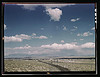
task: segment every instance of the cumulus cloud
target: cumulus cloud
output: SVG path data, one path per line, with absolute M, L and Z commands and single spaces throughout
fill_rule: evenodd
M 41 48 L 42 47 L 32 47 L 27 44 L 24 46 L 17 47 L 11 48 L 5 48 L 5 55 L 16 54 L 27 54 L 31 55 L 34 54 L 54 54 L 54 50 Z M 59 52 L 58 50 L 57 52 Z
M 92 34 L 94 33 L 90 33 L 88 30 L 88 32 L 84 32 L 83 35 L 84 36 L 94 35 Z
M 36 33 L 32 33 L 32 36 L 36 36 Z
M 15 35 L 16 38 L 26 39 L 30 39 L 31 37 L 31 36 L 23 34 L 19 34 L 21 35 Z
M 46 9 L 53 8 L 59 8 L 67 6 L 76 5 L 74 4 L 15 4 L 20 6 L 24 9 L 31 10 L 35 10 L 37 8 L 35 7 L 42 6 L 46 8 Z
M 43 35 L 39 36 L 38 37 L 36 33 L 33 33 L 32 36 L 32 38 L 39 39 L 48 39 L 48 37 Z M 44 28 L 43 27 L 43 29 L 44 29 Z
M 59 9 L 59 8 L 67 6 L 76 5 L 74 4 L 16 4 L 20 6 L 24 9 L 31 10 L 32 11 L 36 9 L 36 7 L 41 6 L 45 7 L 46 11 L 46 14 L 50 16 L 51 20 L 58 21 L 59 21 L 62 14 L 62 10 Z M 53 8 L 54 8 L 54 9 L 53 10 Z M 77 20 L 78 20 L 78 19 L 77 18 Z
M 16 47 L 12 49 L 28 49 L 32 47 L 27 44 L 25 46 L 21 47 Z
M 44 39 L 48 39 L 48 37 L 46 36 L 40 35 L 42 36 L 37 36 L 36 33 L 32 33 L 32 35 L 31 36 L 23 34 L 12 36 L 4 36 L 4 42 L 21 42 L 26 39 L 26 40 L 30 40 L 31 38 Z
M 32 38 L 41 39 L 48 39 L 48 37 L 43 35 L 39 36 L 38 37 L 36 33 L 33 33 L 32 36 Z M 45 28 L 41 29 L 44 30 L 44 29 Z
M 48 45 L 43 45 L 40 47 L 45 48 L 49 48 L 57 50 L 68 49 L 66 50 L 75 49 L 78 47 L 76 44 L 67 43 L 63 44 L 52 43 L 54 44 Z
M 7 28 L 6 24 L 4 24 L 4 30 L 8 29 Z
M 77 19 L 71 19 L 72 22 L 75 22 L 81 19 L 79 18 L 75 18 Z
M 77 36 L 81 36 L 80 32 L 79 34 L 78 32 Z
M 5 48 L 5 55 L 9 54 L 7 55 L 12 54 L 32 54 L 30 55 L 35 54 L 51 54 L 62 53 L 62 50 L 73 50 L 73 52 L 74 53 L 81 54 L 79 53 L 84 54 L 85 54 L 89 53 L 90 55 L 90 53 L 93 54 L 94 50 L 92 51 L 88 49 L 90 49 L 95 47 L 95 44 L 93 42 L 89 42 L 79 45 L 77 45 L 77 42 L 73 42 L 71 43 L 59 44 L 55 43 L 46 45 L 42 45 L 39 47 L 33 47 L 27 44 L 25 46 L 21 46 L 12 48 Z M 67 52 L 68 54 L 71 53 L 69 54 L 73 53 L 71 52 L 72 53 L 69 52 Z
M 9 36 L 4 36 L 4 42 L 21 42 L 25 39 L 27 39 L 27 40 L 31 38 L 32 37 L 24 34 L 20 34 L 20 35 L 11 36 L 7 37 Z
M 82 48 L 94 48 L 95 47 L 95 43 L 91 42 L 87 42 L 87 43 L 81 45 Z
M 22 42 L 22 39 L 21 38 L 17 38 L 14 36 L 9 36 L 11 37 L 5 36 L 4 37 L 4 42 Z
M 51 8 L 59 8 L 67 6 L 76 5 L 74 4 L 43 4 L 45 5 L 41 5 L 44 6 L 46 9 Z
M 50 8 L 48 9 L 46 9 L 46 14 L 50 16 L 51 20 L 58 21 L 59 21 L 62 14 L 62 10 L 61 10 L 57 8 L 54 9 Z
M 61 40 L 61 43 L 64 43 L 64 40 Z
M 81 39 L 79 40 L 83 40 L 85 39 Z
M 40 36 L 32 37 L 34 38 L 43 39 L 47 39 L 48 37 L 42 35 Z
M 32 10 L 30 11 L 35 10 L 36 7 L 40 5 L 32 4 L 16 4 L 22 7 L 23 9 Z
M 95 30 L 95 27 L 94 27 L 90 30 Z
M 84 32 L 83 34 L 78 33 L 77 36 L 85 36 L 83 37 L 89 36 L 94 34 L 92 32 L 91 34 L 88 30 L 88 32 Z
M 54 43 L 50 45 L 51 44 L 45 45 L 41 45 L 42 48 L 46 48 L 58 50 L 77 50 L 83 48 L 94 48 L 95 47 L 95 43 L 91 42 L 88 42 L 81 45 L 77 45 L 77 42 L 74 42 L 70 43 L 60 44 Z

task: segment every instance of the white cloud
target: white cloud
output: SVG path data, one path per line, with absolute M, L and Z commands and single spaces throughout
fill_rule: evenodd
M 43 39 L 47 39 L 48 37 L 42 35 L 40 36 L 32 37 L 34 38 Z
M 67 6 L 76 5 L 74 4 L 44 4 L 43 6 L 47 8 L 45 9 L 54 8 L 59 8 Z
M 36 36 L 36 33 L 32 33 L 32 36 Z
M 36 33 L 33 33 L 32 36 L 32 38 L 41 39 L 48 39 L 48 37 L 43 35 L 39 36 L 38 37 Z
M 4 24 L 4 30 L 8 29 L 7 28 L 6 24 Z
M 36 33 L 33 33 L 32 36 L 32 38 L 41 39 L 48 39 L 48 37 L 43 35 L 39 36 L 38 37 Z M 43 27 L 43 29 L 44 29 L 44 28 Z
M 90 33 L 88 30 L 88 32 L 84 32 L 83 35 L 84 36 L 94 35 L 92 34 L 94 33 Z
M 42 35 L 40 36 L 36 36 L 36 34 L 34 32 L 31 36 L 23 34 L 12 36 L 4 36 L 4 42 L 21 42 L 26 39 L 26 40 L 30 40 L 32 38 L 45 39 L 49 38 L 47 37 Z
M 51 8 L 47 9 L 46 8 L 47 15 L 49 15 L 51 19 L 51 20 L 58 21 L 59 21 L 62 14 L 62 10 L 61 10 L 57 8 L 53 9 Z
M 85 39 L 81 39 L 79 40 L 83 40 Z
M 30 39 L 31 37 L 31 36 L 23 34 L 19 34 L 21 35 L 15 35 L 16 38 L 21 38 L 22 40 L 25 39 Z
M 81 19 L 79 18 L 75 18 L 77 19 L 71 19 L 72 22 L 75 22 Z
M 33 47 L 27 44 L 25 46 L 21 46 L 12 48 L 7 48 L 5 47 L 4 51 L 5 49 L 5 54 L 3 55 L 16 54 L 32 54 L 30 55 L 35 54 L 54 54 L 54 55 L 58 53 L 62 53 L 63 51 L 62 50 L 73 50 L 73 53 L 69 51 L 68 52 L 66 51 L 68 55 L 70 53 L 71 54 L 75 53 L 80 54 L 86 54 L 86 56 L 88 52 L 89 54 L 91 54 L 89 53 L 94 54 L 93 52 L 95 51 L 93 49 L 92 51 L 86 48 L 90 48 L 90 49 L 95 47 L 95 44 L 93 42 L 89 42 L 79 45 L 77 45 L 77 42 L 73 42 L 71 43 L 60 44 L 54 43 L 50 45 L 51 44 L 46 45 L 42 45 L 39 47 Z
M 82 48 L 94 48 L 95 47 L 95 43 L 91 42 L 87 42 L 87 43 L 81 45 Z
M 5 55 L 16 54 L 32 54 L 30 55 L 35 54 L 53 54 L 54 52 L 54 50 L 41 48 L 42 47 L 32 47 L 27 44 L 28 45 L 18 47 L 10 48 L 5 48 Z M 57 50 L 57 52 L 58 52 L 58 51 Z
M 95 27 L 94 27 L 90 30 L 95 30 Z
M 17 38 L 14 36 L 9 36 L 11 37 L 4 36 L 4 42 L 22 42 L 22 39 L 21 38 Z
M 43 45 L 40 47 L 44 48 L 48 48 L 57 50 L 61 50 L 66 49 L 66 50 L 75 49 L 78 47 L 77 45 L 73 43 L 74 44 L 69 43 L 61 44 L 54 43 L 50 45 Z
M 9 36 L 4 36 L 4 42 L 21 42 L 25 39 L 27 39 L 27 40 L 31 38 L 32 37 L 24 34 L 20 34 L 20 35 L 11 36 L 7 37 Z
M 35 10 L 37 8 L 35 7 L 42 6 L 46 8 L 46 9 L 53 8 L 59 8 L 67 6 L 76 5 L 74 4 L 16 4 L 22 7 L 24 9 L 31 10 Z
M 63 30 L 67 31 L 65 30 L 67 30 L 66 26 L 63 25 Z
M 64 40 L 61 40 L 61 43 L 64 43 Z
M 32 47 L 27 44 L 23 47 L 16 47 L 12 49 L 30 49 Z
M 78 33 L 77 36 L 85 36 L 83 37 L 89 36 L 94 34 L 92 32 L 91 34 L 88 30 L 88 32 L 84 32 L 83 34 Z
M 77 36 L 81 36 L 80 32 L 79 34 L 78 32 Z
M 47 48 L 57 50 L 76 50 L 76 51 L 82 48 L 94 48 L 95 46 L 96 45 L 92 42 L 88 42 L 81 45 L 77 45 L 77 42 L 74 42 L 70 43 L 60 44 L 54 43 L 50 45 L 51 44 L 45 45 L 41 45 L 42 48 Z
M 46 11 L 46 15 L 47 13 L 51 18 L 51 20 L 58 21 L 59 21 L 62 14 L 62 10 L 59 9 L 59 8 L 67 6 L 76 5 L 74 4 L 16 4 L 22 7 L 24 9 L 31 10 L 31 11 L 36 9 L 36 7 L 41 6 L 45 7 Z M 54 8 L 54 9 L 53 10 L 53 8 Z M 78 18 L 77 19 L 78 21 Z
M 40 5 L 32 4 L 16 4 L 22 7 L 24 9 L 31 10 L 35 10 L 36 7 Z

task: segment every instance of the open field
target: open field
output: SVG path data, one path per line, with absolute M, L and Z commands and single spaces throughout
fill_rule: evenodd
M 26 71 L 24 72 L 30 71 L 28 72 L 33 71 L 58 71 L 56 70 L 60 71 L 58 69 L 54 67 L 44 63 L 33 60 L 18 60 L 14 59 L 16 60 L 12 59 L 14 60 L 5 60 L 5 71 L 10 72 L 19 71 L 17 72 Z
M 8 72 L 30 72 L 34 71 L 32 72 L 37 71 L 95 71 L 95 59 L 34 59 L 30 60 L 26 59 L 28 60 L 24 59 L 5 59 L 4 62 L 5 71 Z
M 68 60 L 64 59 L 65 60 L 58 60 L 58 63 L 57 61 L 53 61 L 52 64 L 61 66 L 65 68 L 67 68 L 71 71 L 95 71 L 95 60 L 91 59 L 93 60 L 87 59 L 79 59 L 71 60 L 73 59 Z M 51 61 L 46 61 L 45 59 L 45 62 L 51 63 Z

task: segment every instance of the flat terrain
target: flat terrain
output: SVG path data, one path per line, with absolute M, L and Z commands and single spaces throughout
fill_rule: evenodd
M 37 71 L 95 71 L 95 59 L 54 59 L 50 60 L 50 59 L 48 60 L 44 59 L 30 60 L 26 59 L 28 60 L 18 59 L 5 59 L 4 62 L 4 67 L 6 72 L 30 72 L 34 71 L 32 72 Z

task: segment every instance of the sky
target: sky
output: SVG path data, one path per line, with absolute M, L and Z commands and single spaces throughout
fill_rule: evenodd
M 5 4 L 4 11 L 4 56 L 7 57 L 13 57 L 32 56 L 30 55 L 39 56 L 95 56 L 95 9 L 94 4 Z

